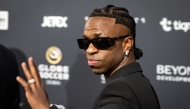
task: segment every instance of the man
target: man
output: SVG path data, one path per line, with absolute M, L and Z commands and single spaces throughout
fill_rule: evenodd
M 0 109 L 19 109 L 19 97 L 19 86 L 18 82 L 16 82 L 15 78 L 19 75 L 17 63 L 16 59 L 13 53 L 8 49 L 2 45 L 0 45 Z
M 78 44 L 80 49 L 84 49 L 86 56 L 88 60 L 88 65 L 92 68 L 92 72 L 96 74 L 104 74 L 106 81 L 105 86 L 98 97 L 92 109 L 160 109 L 159 101 L 155 92 L 149 81 L 142 73 L 141 67 L 135 60 L 140 58 L 143 54 L 142 51 L 135 46 L 135 37 L 136 33 L 135 28 L 135 23 L 134 18 L 130 16 L 128 12 L 125 8 L 117 7 L 109 5 L 100 9 L 96 9 L 93 11 L 85 25 L 83 39 L 78 39 Z M 50 106 L 42 84 L 41 80 L 32 60 L 32 58 L 29 58 L 29 64 L 31 71 L 28 70 L 24 62 L 22 66 L 29 83 L 18 77 L 17 79 L 25 89 L 27 93 L 26 95 L 30 104 L 33 109 L 47 109 L 50 107 L 50 109 L 58 109 L 54 106 Z

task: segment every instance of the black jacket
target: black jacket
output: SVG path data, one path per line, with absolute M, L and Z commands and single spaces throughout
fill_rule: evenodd
M 148 79 L 142 74 L 142 70 L 139 64 L 140 63 L 134 62 L 123 67 L 116 71 L 106 82 L 105 86 L 97 99 L 93 107 L 93 109 L 160 109 L 160 107 L 158 99 L 156 94 Z
M 99 95 L 92 109 L 160 109 L 160 105 L 156 94 L 148 79 L 142 74 L 142 70 L 139 64 L 140 63 L 135 62 L 124 66 L 118 70 L 110 77 L 108 79 L 106 82 L 105 86 Z M 54 106 L 49 109 L 58 109 Z

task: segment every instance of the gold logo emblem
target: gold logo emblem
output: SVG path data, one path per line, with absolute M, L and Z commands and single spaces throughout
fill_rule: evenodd
M 62 53 L 60 49 L 59 48 L 55 46 L 52 46 L 48 48 L 46 52 L 46 60 L 51 64 L 57 64 L 61 61 L 62 57 Z

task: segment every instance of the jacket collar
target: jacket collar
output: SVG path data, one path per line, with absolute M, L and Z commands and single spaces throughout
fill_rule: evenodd
M 138 62 L 134 62 L 132 63 L 131 63 L 122 67 L 119 69 L 106 80 L 106 84 L 111 83 L 109 82 L 113 81 L 118 78 L 125 75 L 128 75 L 135 72 L 142 72 L 142 70 L 139 63 Z

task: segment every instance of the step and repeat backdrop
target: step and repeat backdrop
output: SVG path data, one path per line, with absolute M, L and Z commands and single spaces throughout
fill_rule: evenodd
M 137 46 L 143 50 L 144 56 L 138 61 L 142 66 L 144 73 L 150 80 L 158 95 L 162 109 L 190 109 L 190 26 L 190 0 L 162 0 L 158 1 L 146 0 L 94 0 L 46 0 L 0 0 L 0 43 L 13 51 L 19 64 L 24 61 L 27 61 L 28 57 L 32 56 L 33 57 L 49 96 L 50 102 L 57 105 L 61 109 L 90 109 L 99 93 L 103 87 L 105 82 L 103 76 L 93 74 L 87 64 L 87 61 L 83 50 L 78 49 L 77 38 L 81 38 L 83 34 L 83 28 L 89 14 L 96 8 L 100 8 L 110 4 L 127 8 L 130 14 L 134 17 L 137 24 Z M 20 105 L 21 109 L 30 109 L 25 97 L 23 88 L 21 86 L 20 91 L 21 100 Z M 20 75 L 24 77 L 23 71 L 19 65 Z

